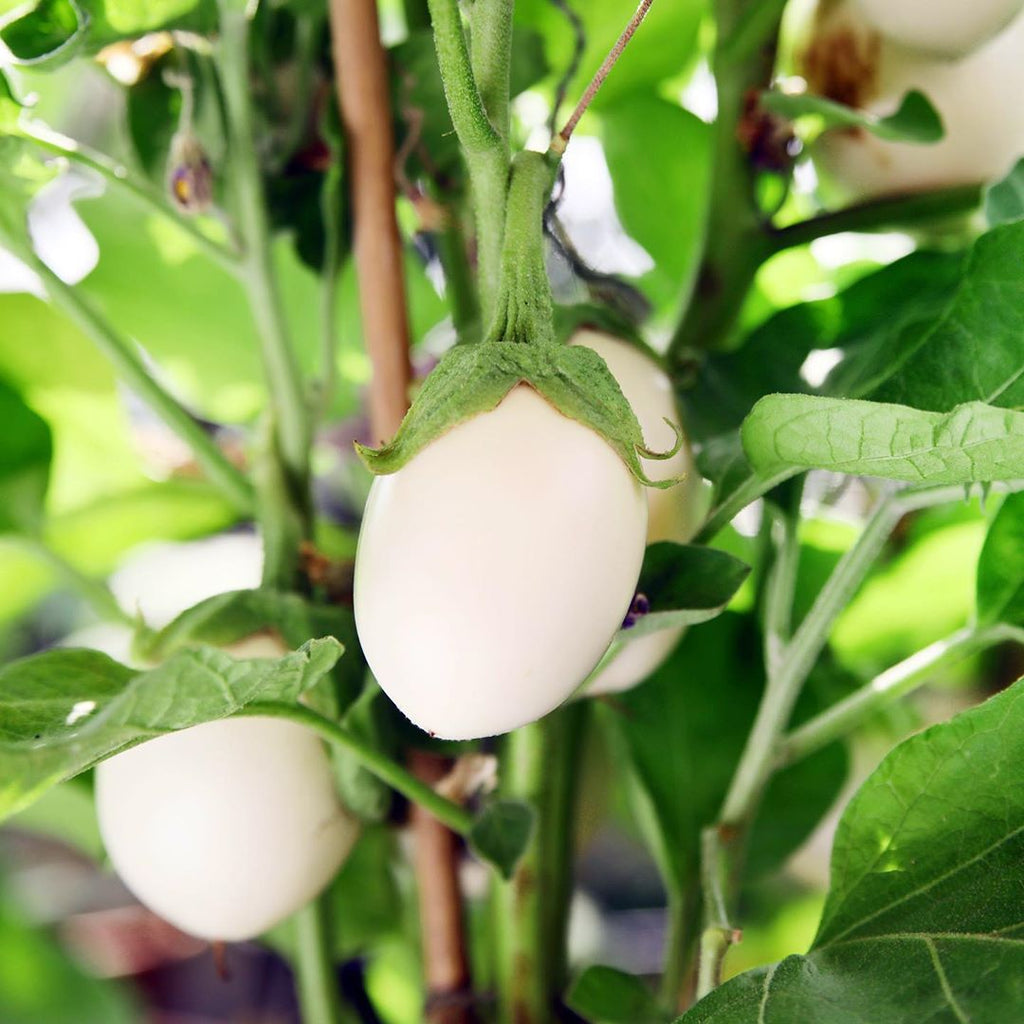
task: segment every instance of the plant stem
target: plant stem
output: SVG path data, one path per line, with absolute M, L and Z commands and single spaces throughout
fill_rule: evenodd
M 337 334 L 336 315 L 339 272 L 341 268 L 341 227 L 343 196 L 342 154 L 339 147 L 331 146 L 332 161 L 326 173 L 321 196 L 321 212 L 325 233 L 324 259 L 320 274 L 320 369 L 318 415 L 322 420 L 328 416 L 332 405 L 337 384 Z
M 549 765 L 544 762 L 549 753 L 545 743 L 546 721 L 542 720 L 517 730 L 506 737 L 501 756 L 501 795 L 526 800 L 532 804 L 537 815 L 533 834 L 510 881 L 495 881 L 494 904 L 496 913 L 494 942 L 497 959 L 499 1000 L 498 1017 L 500 1024 L 543 1024 L 550 1019 L 549 993 L 541 951 L 544 945 L 542 895 L 540 891 L 542 830 L 544 826 L 543 796 Z
M 692 542 L 705 545 L 716 536 L 740 512 L 766 493 L 796 473 L 788 470 L 772 478 L 750 477 L 728 495 L 726 499 L 712 509 L 701 529 Z
M 491 321 L 487 329 L 486 340 L 494 342 L 548 343 L 553 341 L 553 299 L 544 259 L 543 216 L 551 191 L 557 159 L 536 152 L 522 151 L 514 157 L 508 191 L 499 287 Z
M 512 44 L 514 0 L 475 0 L 470 10 L 471 68 L 488 121 L 499 136 L 507 143 L 509 132 L 511 48 Z
M 819 714 L 785 736 L 779 744 L 776 757 L 776 768 L 807 757 L 836 740 L 850 733 L 873 715 L 927 683 L 939 669 L 1001 642 L 1013 642 L 1024 645 L 1024 629 L 1001 623 L 984 629 L 966 628 L 932 644 L 887 670 L 840 702 Z
M 574 130 L 647 14 L 654 0 L 641 0 L 634 14 L 591 80 L 566 123 L 552 142 L 551 149 L 560 155 L 565 149 Z
M 447 208 L 445 221 L 437 237 L 440 257 L 444 273 L 446 295 L 452 315 L 458 343 L 479 341 L 482 331 L 480 305 L 466 248 L 466 241 L 455 204 Z
M 68 586 L 79 594 L 101 620 L 120 624 L 135 629 L 141 623 L 122 608 L 111 591 L 102 581 L 85 574 L 41 538 L 31 536 L 19 535 L 15 538 L 21 546 L 53 570 Z
M 941 217 L 966 213 L 978 207 L 982 200 L 982 186 L 962 186 L 917 194 L 887 197 L 858 204 L 769 231 L 769 243 L 772 254 L 810 242 L 819 238 L 844 232 L 866 232 L 879 230 L 904 228 Z
M 313 900 L 295 915 L 297 946 L 297 987 L 303 1024 L 337 1024 L 341 1019 L 341 1008 L 337 982 L 333 965 L 333 951 L 331 937 L 329 897 L 325 894 Z
M 800 690 L 828 638 L 833 622 L 860 586 L 900 518 L 910 511 L 963 497 L 963 488 L 950 486 L 916 486 L 889 493 L 876 508 L 855 544 L 843 555 L 769 676 L 757 714 L 716 823 L 706 830 L 702 861 L 706 929 L 701 948 L 701 981 L 706 985 L 720 976 L 721 964 L 729 943 L 721 938 L 733 934 L 727 915 L 735 880 L 725 861 L 742 846 L 763 790 L 776 766 L 780 739 L 787 725 Z M 709 991 L 698 986 L 698 998 Z
M 469 154 L 478 154 L 497 147 L 501 142 L 501 135 L 489 119 L 473 70 L 457 0 L 428 0 L 438 63 L 453 125 L 463 149 Z M 492 85 L 496 77 L 492 72 Z
M 687 989 L 692 982 L 690 971 L 695 939 L 693 933 L 695 919 L 694 892 L 690 889 L 685 892 L 670 891 L 668 899 L 665 950 L 659 997 L 662 1007 L 673 1016 L 681 1012 L 686 1006 Z
M 30 123 L 21 128 L 23 135 L 44 150 L 97 173 L 114 186 L 131 194 L 154 212 L 173 221 L 205 253 L 231 274 L 238 275 L 240 268 L 240 253 L 206 235 L 193 219 L 182 216 L 168 203 L 165 194 L 144 180 L 140 179 L 119 163 L 81 143 L 53 131 L 45 125 Z
M 555 1004 L 567 980 L 565 952 L 568 911 L 572 891 L 573 831 L 576 784 L 576 761 L 582 738 L 587 709 L 584 702 L 574 702 L 507 736 L 501 758 L 501 795 L 524 800 L 533 805 L 537 816 L 534 832 L 510 882 L 495 881 L 495 949 L 498 964 L 499 1020 L 504 1024 L 545 1024 L 552 1019 Z
M 471 61 L 457 0 L 429 0 L 438 63 L 453 124 L 463 149 L 469 172 L 476 226 L 479 289 L 485 324 L 489 322 L 498 291 L 504 227 L 505 203 L 509 167 L 508 118 L 508 86 L 512 4 L 507 0 L 479 0 L 474 6 L 474 26 L 482 37 L 474 45 L 474 57 L 481 65 L 475 69 Z M 480 75 L 488 95 L 483 96 L 476 75 Z M 496 125 L 487 115 L 492 109 L 500 120 Z
M 369 771 L 396 791 L 425 809 L 454 832 L 467 836 L 473 824 L 473 816 L 464 808 L 437 793 L 432 787 L 414 776 L 371 745 L 334 722 L 303 706 L 274 702 L 258 702 L 246 706 L 238 714 L 248 716 L 264 715 L 288 719 L 311 729 L 328 741 L 346 749 Z
M 121 378 L 191 449 L 197 462 L 211 480 L 239 512 L 245 515 L 252 514 L 254 504 L 252 485 L 230 461 L 196 419 L 153 378 L 131 342 L 120 334 L 87 300 L 66 284 L 35 255 L 27 257 L 28 264 L 41 278 L 49 296 L 81 329 L 90 338 L 110 361 Z
M 296 355 L 290 340 L 273 261 L 272 242 L 267 216 L 251 101 L 251 85 L 249 71 L 249 21 L 245 11 L 224 0 L 220 3 L 220 38 L 216 53 L 227 117 L 230 148 L 229 167 L 238 225 L 246 242 L 241 277 L 246 288 L 259 335 L 281 458 L 285 467 L 294 501 L 307 522 L 310 516 L 309 477 L 309 454 L 311 442 L 310 412 Z
M 795 486 L 794 507 L 788 515 L 766 503 L 766 514 L 769 520 L 775 554 L 768 575 L 764 604 L 764 623 L 765 665 L 769 679 L 777 674 L 791 633 L 791 620 L 799 557 L 799 542 L 798 533 L 800 496 L 802 492 L 801 482 L 797 479 Z
M 755 195 L 755 170 L 736 132 L 747 113 L 748 94 L 769 85 L 774 68 L 775 48 L 783 7 L 774 0 L 718 0 L 715 7 L 718 36 L 712 62 L 718 98 L 718 113 L 714 128 L 713 154 L 703 255 L 690 301 L 669 345 L 670 364 L 682 357 L 687 349 L 717 348 L 732 329 L 758 269 L 772 252 Z M 755 10 L 761 13 L 756 19 L 757 37 L 748 37 L 741 48 L 728 45 L 731 37 L 753 21 Z

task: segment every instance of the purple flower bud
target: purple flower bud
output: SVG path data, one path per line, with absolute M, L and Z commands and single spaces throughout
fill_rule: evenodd
M 209 208 L 213 200 L 213 171 L 204 150 L 198 140 L 189 132 L 180 132 L 172 139 L 168 168 L 168 187 L 172 200 L 178 208 L 187 213 L 203 213 Z

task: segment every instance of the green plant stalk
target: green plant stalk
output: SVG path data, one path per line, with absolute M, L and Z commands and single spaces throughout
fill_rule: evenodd
M 294 916 L 297 945 L 296 968 L 298 997 L 304 1024 L 340 1024 L 342 1016 L 338 987 L 333 962 L 329 896 L 325 894 L 313 900 Z
M 245 12 L 221 0 L 220 37 L 216 53 L 229 129 L 229 172 L 239 227 L 246 242 L 241 277 L 246 289 L 261 342 L 262 356 L 279 438 L 280 452 L 303 517 L 310 523 L 309 454 L 311 442 L 310 412 L 294 350 L 290 341 L 272 255 L 272 242 L 267 217 L 254 129 L 249 72 L 249 22 Z
M 755 721 L 715 824 L 705 830 L 702 861 L 706 930 L 701 944 L 699 998 L 719 983 L 722 962 L 730 942 L 718 940 L 733 933 L 728 921 L 729 905 L 738 880 L 725 862 L 742 847 L 763 791 L 775 768 L 779 744 L 802 686 L 827 640 L 833 623 L 863 581 L 898 521 L 910 511 L 963 498 L 962 486 L 913 486 L 886 495 L 879 503 L 855 544 L 844 554 L 785 649 L 774 674 L 770 674 Z
M 967 213 L 979 207 L 983 198 L 983 186 L 971 185 L 938 190 L 911 195 L 903 195 L 871 200 L 810 218 L 782 228 L 774 228 L 769 231 L 769 243 L 772 254 L 811 242 L 817 239 L 844 232 L 864 232 L 911 227 L 919 223 L 928 223 L 945 216 L 955 216 Z
M 578 701 L 508 735 L 501 753 L 501 795 L 531 802 L 538 816 L 531 839 L 510 881 L 495 880 L 493 899 L 499 1000 L 498 1017 L 501 1024 L 545 1024 L 552 1019 L 555 1003 L 566 982 L 565 944 L 571 884 L 576 763 L 586 711 Z
M 541 952 L 549 974 L 549 984 L 553 998 L 564 991 L 568 983 L 567 945 L 569 914 L 572 900 L 577 798 L 579 794 L 579 761 L 592 709 L 589 700 L 574 701 L 555 712 L 545 724 L 547 746 L 556 763 L 545 790 L 540 823 L 541 861 L 540 884 L 545 914 L 542 924 L 543 947 Z
M 755 170 L 736 132 L 745 116 L 749 91 L 767 86 L 773 73 L 776 40 L 781 20 L 781 7 L 772 1 L 772 17 L 758 20 L 759 37 L 746 43 L 742 48 L 729 49 L 730 36 L 742 28 L 754 9 L 766 4 L 718 0 L 715 9 L 718 37 L 712 61 L 719 108 L 714 130 L 708 214 L 704 232 L 704 251 L 688 305 L 669 346 L 670 363 L 679 360 L 688 349 L 716 348 L 730 333 L 759 268 L 771 253 L 763 216 L 758 207 L 755 191 Z
M 41 278 L 49 296 L 93 341 L 111 363 L 120 377 L 163 420 L 166 425 L 190 447 L 198 464 L 240 514 L 247 515 L 253 513 L 254 496 L 251 484 L 231 462 L 196 419 L 151 376 L 132 343 L 117 332 L 111 324 L 87 300 L 66 284 L 36 256 L 26 256 L 26 261 Z
M 85 574 L 41 538 L 23 535 L 14 538 L 22 547 L 48 566 L 73 590 L 77 592 L 103 621 L 114 622 L 135 629 L 141 624 L 120 606 L 112 592 L 102 581 Z
M 332 161 L 326 173 L 321 196 L 321 212 L 325 229 L 325 252 L 320 277 L 320 375 L 317 413 L 322 420 L 329 415 L 337 385 L 337 326 L 336 322 L 338 279 L 341 268 L 341 226 L 343 198 L 342 154 L 332 146 Z
M 464 32 L 457 0 L 429 0 L 437 58 L 452 121 L 463 149 L 469 173 L 476 225 L 480 295 L 486 323 L 495 303 L 499 282 L 509 164 L 507 83 L 509 72 L 512 4 L 507 0 L 481 0 L 475 18 L 482 38 L 474 43 L 474 55 L 487 90 L 486 101 L 477 79 Z M 490 106 L 504 121 L 496 126 L 487 114 Z
M 121 164 L 77 141 L 59 134 L 42 125 L 28 124 L 19 129 L 23 136 L 44 150 L 97 173 L 115 187 L 130 194 L 155 213 L 171 220 L 206 254 L 232 275 L 238 275 L 241 265 L 239 252 L 209 237 L 193 219 L 182 215 L 168 203 L 166 195 L 146 181 L 137 177 Z
M 479 341 L 482 333 L 480 305 L 466 247 L 466 241 L 459 218 L 459 213 L 456 203 L 445 206 L 445 221 L 437 237 L 440 258 L 444 273 L 446 294 L 459 344 Z
M 554 342 L 552 294 L 544 260 L 543 216 L 553 184 L 558 158 L 530 151 L 517 153 L 513 162 L 508 192 L 499 286 L 491 320 L 487 329 L 486 340 L 544 344 Z
M 659 990 L 659 1001 L 666 1012 L 674 1016 L 684 1009 L 685 990 L 695 945 L 694 927 L 699 918 L 695 902 L 697 894 L 692 887 L 681 893 L 670 886 L 668 898 L 666 939 L 663 968 Z
M 776 759 L 777 768 L 808 757 L 830 743 L 847 735 L 881 710 L 929 682 L 940 668 L 950 665 L 1001 642 L 1014 642 L 1024 646 L 1024 629 L 1004 624 L 997 624 L 980 630 L 973 627 L 966 628 L 936 642 L 887 670 L 840 702 L 806 722 L 783 738 L 779 744 Z
M 309 728 L 329 742 L 337 744 L 350 752 L 370 772 L 397 792 L 424 808 L 453 831 L 467 837 L 473 825 L 473 816 L 466 809 L 441 795 L 368 743 L 344 729 L 342 726 L 302 705 L 273 702 L 259 702 L 248 705 L 237 713 L 247 716 L 269 716 L 287 719 Z
M 752 476 L 736 489 L 722 502 L 711 510 L 693 543 L 702 544 L 708 543 L 723 529 L 729 524 L 736 515 L 766 493 L 795 474 L 795 471 L 788 470 L 771 478 Z

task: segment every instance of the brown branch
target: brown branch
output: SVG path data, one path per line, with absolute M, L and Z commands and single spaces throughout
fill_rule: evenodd
M 376 7 L 372 0 L 330 0 L 331 33 L 341 114 L 346 136 L 354 223 L 354 252 L 358 275 L 364 339 L 374 373 L 370 391 L 370 419 L 374 442 L 386 441 L 395 433 L 406 411 L 411 372 L 408 354 L 409 340 L 401 246 L 395 214 L 394 146 L 385 55 L 380 43 Z
M 395 155 L 385 54 L 380 42 L 375 0 L 330 0 L 331 33 L 341 113 L 346 136 L 354 226 L 354 247 L 366 348 L 371 362 L 370 419 L 374 441 L 388 440 L 397 430 L 407 408 L 411 377 L 407 307 L 402 270 L 402 248 L 395 215 Z M 472 1009 L 458 998 L 471 991 L 458 874 L 458 841 L 454 834 L 427 812 L 413 804 L 412 818 L 423 943 L 424 969 L 428 995 L 426 1018 L 431 1024 L 473 1024 Z M 443 760 L 413 750 L 409 766 L 423 780 L 433 783 L 446 772 Z
M 551 146 L 552 151 L 560 153 L 564 151 L 575 128 L 625 49 L 634 34 L 646 16 L 654 0 L 641 0 L 634 14 L 592 79 L 564 127 L 552 141 Z

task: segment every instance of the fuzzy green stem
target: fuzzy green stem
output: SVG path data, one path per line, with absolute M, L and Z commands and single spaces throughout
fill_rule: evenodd
M 446 296 L 450 308 L 458 342 L 463 343 L 479 341 L 482 332 L 480 305 L 466 249 L 466 240 L 454 204 L 446 209 L 446 220 L 438 235 L 439 253 L 444 273 Z
M 325 894 L 313 900 L 295 915 L 297 949 L 296 966 L 298 994 L 303 1024 L 340 1024 L 342 1017 L 338 986 L 333 964 L 333 953 L 331 937 L 329 896 Z
M 311 439 L 310 413 L 295 352 L 290 340 L 272 257 L 272 240 L 268 222 L 252 111 L 249 66 L 249 21 L 246 12 L 222 0 L 217 61 L 224 95 L 230 142 L 229 170 L 238 223 L 247 244 L 242 273 L 261 343 L 262 356 L 279 438 L 280 454 L 292 483 L 292 491 L 302 503 L 302 514 L 309 519 L 309 454 Z
M 121 164 L 77 141 L 54 132 L 46 126 L 30 122 L 21 128 L 22 135 L 47 152 L 66 158 L 70 162 L 98 173 L 109 183 L 133 196 L 155 213 L 171 220 L 205 253 L 231 274 L 238 275 L 241 266 L 240 253 L 208 236 L 193 219 L 182 216 L 168 203 L 166 195 L 144 180 L 139 179 Z
M 514 0 L 475 0 L 470 9 L 471 67 L 488 120 L 500 137 L 507 142 L 509 134 L 511 48 L 512 44 Z
M 659 995 L 660 1003 L 667 1013 L 674 1016 L 684 1008 L 687 982 L 695 946 L 694 928 L 698 919 L 695 909 L 695 892 L 691 889 L 681 892 L 673 890 L 669 891 L 664 959 Z
M 853 731 L 874 715 L 933 679 L 937 671 L 998 643 L 1011 642 L 1024 645 L 1024 629 L 1002 624 L 983 629 L 966 628 L 932 644 L 887 670 L 843 700 L 808 721 L 788 734 L 779 744 L 776 761 L 778 767 L 803 759 Z
M 517 154 L 513 162 L 508 192 L 500 284 L 494 315 L 485 340 L 544 344 L 553 342 L 553 300 L 544 260 L 543 216 L 553 184 L 557 160 L 535 152 L 524 151 Z
M 692 543 L 707 544 L 723 529 L 729 524 L 736 515 L 766 493 L 793 475 L 795 471 L 788 471 L 771 478 L 752 476 L 728 495 L 721 503 L 713 508 L 701 529 Z
M 498 967 L 499 1008 L 498 1019 L 504 1024 L 545 1024 L 552 1019 L 556 1002 L 568 979 L 565 952 L 569 904 L 571 899 L 577 762 L 588 710 L 584 702 L 576 702 L 556 711 L 541 721 L 518 730 L 506 739 L 501 760 L 501 795 L 529 801 L 538 816 L 532 838 L 510 882 L 495 882 L 495 949 Z
M 741 849 L 764 788 L 776 767 L 780 741 L 805 680 L 828 639 L 834 621 L 862 583 L 899 519 L 912 510 L 956 500 L 964 495 L 962 486 L 914 486 L 889 494 L 878 505 L 855 544 L 844 554 L 793 636 L 769 678 L 754 723 L 715 824 L 706 830 L 702 861 L 706 931 L 701 944 L 700 965 L 701 980 L 707 984 L 719 976 L 728 941 L 718 941 L 729 931 L 727 915 L 738 880 L 727 862 Z
M 468 154 L 476 154 L 498 147 L 502 137 L 488 117 L 482 96 L 474 75 L 457 0 L 428 0 L 439 67 L 451 117 L 456 133 L 463 148 Z
M 120 624 L 135 629 L 141 624 L 120 606 L 111 590 L 101 581 L 84 573 L 42 539 L 30 536 L 20 535 L 15 538 L 22 547 L 53 570 L 68 587 L 79 594 L 101 620 Z
M 494 127 L 500 142 L 479 155 L 467 154 L 475 216 L 480 292 L 484 315 L 490 317 L 493 312 L 497 295 L 505 223 L 503 219 L 505 198 L 509 180 L 510 145 L 510 82 L 514 0 L 474 0 L 470 10 L 471 65 L 490 124 Z
M 775 253 L 814 241 L 819 238 L 845 232 L 867 232 L 890 229 L 908 228 L 921 223 L 927 223 L 945 216 L 953 216 L 969 212 L 981 204 L 983 193 L 981 186 L 962 186 L 913 195 L 894 196 L 877 199 L 813 217 L 782 228 L 772 229 L 769 233 L 770 252 Z
M 542 956 L 544 911 L 540 889 L 542 830 L 544 826 L 543 795 L 549 765 L 544 762 L 548 752 L 544 740 L 545 722 L 539 722 L 518 729 L 506 738 L 501 757 L 501 795 L 526 800 L 534 806 L 537 816 L 533 835 L 510 881 L 496 881 L 494 894 L 495 926 L 494 936 L 499 1000 L 498 1017 L 500 1024 L 545 1024 L 550 1018 L 549 995 Z
M 453 124 L 462 146 L 469 171 L 476 227 L 481 302 L 485 317 L 489 317 L 496 301 L 504 226 L 505 196 L 508 183 L 509 157 L 508 132 L 508 78 L 509 74 L 512 4 L 507 0 L 479 0 L 474 6 L 474 27 L 481 37 L 474 40 L 474 58 L 479 66 L 474 68 L 467 44 L 457 0 L 429 0 L 438 63 Z M 488 115 L 490 109 L 499 120 L 493 122 Z
M 464 808 L 439 794 L 430 786 L 418 779 L 371 745 L 334 722 L 301 705 L 272 702 L 261 702 L 248 705 L 238 713 L 247 716 L 270 716 L 288 719 L 311 729 L 329 742 L 337 744 L 350 752 L 369 771 L 396 791 L 428 811 L 449 828 L 460 835 L 468 836 L 473 823 L 473 816 Z
M 199 465 L 210 479 L 241 514 L 251 514 L 255 505 L 251 484 L 231 462 L 197 420 L 152 377 L 132 343 L 117 332 L 109 322 L 86 299 L 65 283 L 36 256 L 27 256 L 27 262 L 41 278 L 49 296 L 101 350 L 127 385 L 190 447 Z

